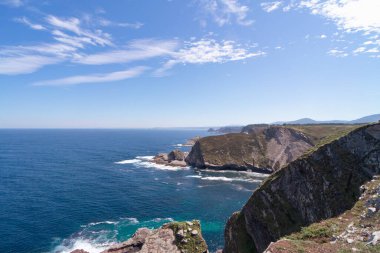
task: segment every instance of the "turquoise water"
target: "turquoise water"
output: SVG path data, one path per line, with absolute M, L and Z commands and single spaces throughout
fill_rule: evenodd
M 223 245 L 223 231 L 225 222 L 231 213 L 241 208 L 263 178 L 256 174 L 233 172 L 198 171 L 191 168 L 182 169 L 155 165 L 149 162 L 149 157 L 159 152 L 167 152 L 174 148 L 189 149 L 178 145 L 197 135 L 207 135 L 204 131 L 181 130 L 0 130 L 0 253 L 15 252 L 21 253 L 46 252 L 69 252 L 74 249 L 81 248 L 94 252 L 99 252 L 112 243 L 126 240 L 140 227 L 157 227 L 169 221 L 199 219 L 202 224 L 203 234 L 211 250 L 215 250 Z

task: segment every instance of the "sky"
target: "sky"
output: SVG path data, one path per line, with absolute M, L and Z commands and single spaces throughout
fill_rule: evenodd
M 380 0 L 189 0 L 83 0 L 79 1 L 59 0 L 0 0 L 0 128 L 134 128 L 242 125 L 253 123 L 267 123 L 308 117 L 318 120 L 349 120 L 380 112 Z

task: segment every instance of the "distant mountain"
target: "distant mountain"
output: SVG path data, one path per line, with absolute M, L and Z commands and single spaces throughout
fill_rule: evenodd
M 377 122 L 380 120 L 380 114 L 376 114 L 367 116 L 351 121 L 350 123 L 354 123 L 355 124 L 360 123 Z
M 357 119 L 349 121 L 341 120 L 318 121 L 317 121 L 310 118 L 304 118 L 292 121 L 278 121 L 273 123 L 271 123 L 276 125 L 289 124 L 358 124 L 365 123 L 378 122 L 380 119 L 380 114 L 374 114 Z

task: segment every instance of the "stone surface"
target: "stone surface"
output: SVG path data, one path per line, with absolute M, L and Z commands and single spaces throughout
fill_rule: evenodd
M 178 167 L 186 167 L 187 165 L 185 161 L 185 159 L 188 154 L 188 152 L 183 152 L 179 150 L 174 150 L 167 154 L 165 153 L 160 153 L 155 156 L 152 160 L 154 163 L 171 166 Z
M 225 244 L 224 253 L 234 253 L 263 252 L 271 242 L 275 242 L 279 238 L 297 231 L 308 225 L 340 214 L 353 207 L 358 200 L 362 191 L 360 187 L 366 182 L 370 181 L 373 176 L 380 173 L 380 124 L 375 124 L 356 129 L 348 134 L 321 147 L 313 153 L 296 160 L 272 175 L 255 191 L 240 213 L 234 214 L 227 223 L 225 231 Z M 355 234 L 355 228 L 350 227 L 349 231 Z
M 244 133 L 238 133 L 204 137 L 197 141 L 186 158 L 186 162 L 190 165 L 199 168 L 242 170 L 252 170 L 262 172 L 270 173 L 301 156 L 307 150 L 313 146 L 312 140 L 302 132 L 289 128 L 277 126 L 259 127 L 254 131 L 248 134 Z
M 101 253 L 178 253 L 204 253 L 208 252 L 206 243 L 201 234 L 200 222 L 196 220 L 190 222 L 174 222 L 168 223 L 157 229 L 152 230 L 147 228 L 139 228 L 136 232 L 130 239 L 122 243 L 111 246 L 110 248 Z M 81 250 L 76 250 L 70 253 L 88 253 L 88 252 Z M 187 236 L 184 231 L 190 229 L 192 236 Z

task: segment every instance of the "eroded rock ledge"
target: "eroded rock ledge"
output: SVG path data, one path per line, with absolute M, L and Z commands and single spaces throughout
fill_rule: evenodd
M 122 243 L 111 246 L 110 248 L 101 253 L 178 253 L 204 253 L 208 252 L 206 243 L 201 234 L 200 222 L 196 220 L 189 222 L 174 222 L 168 223 L 157 229 L 140 228 L 136 232 L 130 239 Z M 89 253 L 79 249 L 70 253 Z
M 372 179 L 375 174 L 380 174 L 380 124 L 374 124 L 359 128 L 338 139 L 320 147 L 314 152 L 304 156 L 292 162 L 269 177 L 254 193 L 240 212 L 233 215 L 227 223 L 225 231 L 225 244 L 224 253 L 239 253 L 264 252 L 271 242 L 274 242 L 287 235 L 300 231 L 302 227 L 306 227 L 313 223 L 340 215 L 353 207 L 361 195 L 361 186 Z

